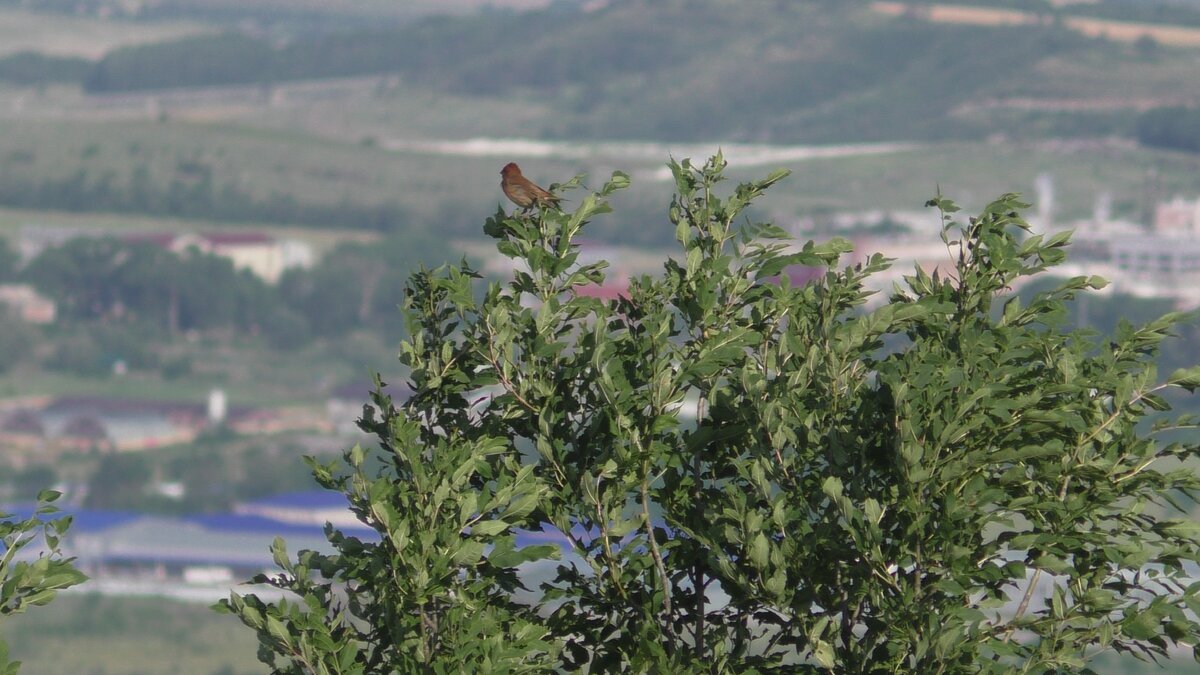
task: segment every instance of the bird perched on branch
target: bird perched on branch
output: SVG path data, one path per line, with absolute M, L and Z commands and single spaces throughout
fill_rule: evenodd
M 561 199 L 535 184 L 523 176 L 518 165 L 510 162 L 504 166 L 500 172 L 502 176 L 501 187 L 507 198 L 524 210 L 529 210 L 538 204 L 549 205 L 557 205 Z

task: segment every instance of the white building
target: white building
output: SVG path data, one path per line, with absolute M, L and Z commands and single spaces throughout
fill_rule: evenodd
M 220 256 L 229 259 L 236 269 L 248 270 L 268 283 L 276 283 L 287 269 L 298 267 L 307 268 L 315 264 L 316 256 L 310 243 L 294 239 L 280 239 L 263 232 L 156 232 L 152 231 L 114 232 L 98 228 L 85 228 L 29 225 L 22 228 L 18 242 L 18 248 L 23 263 L 27 263 L 48 248 L 60 246 L 73 238 L 115 236 L 126 242 L 154 244 L 180 255 L 193 251 Z
M 1158 205 L 1155 210 L 1155 219 L 1153 225 L 1155 233 L 1170 236 L 1200 236 L 1200 199 L 1186 200 L 1176 196 L 1173 200 Z
M 192 249 L 230 259 L 237 270 L 248 270 L 269 283 L 277 283 L 287 268 L 311 266 L 315 257 L 310 246 L 306 243 L 294 240 L 279 240 L 268 234 L 257 232 L 224 232 L 212 233 L 168 235 L 164 245 L 173 252 L 183 255 Z
M 1096 216 L 1090 221 L 1080 221 L 1069 225 L 1075 231 L 1072 239 L 1071 266 L 1086 274 L 1098 274 L 1113 283 L 1113 291 L 1141 297 L 1174 298 L 1182 310 L 1200 305 L 1200 200 L 1177 199 L 1157 205 L 1153 222 L 1149 228 L 1130 222 L 1108 220 L 1106 208 L 1098 208 Z
M 31 286 L 27 284 L 0 284 L 0 305 L 5 305 L 13 315 L 28 323 L 39 324 L 45 324 L 54 323 L 56 316 L 56 306 L 54 301 L 40 294 Z

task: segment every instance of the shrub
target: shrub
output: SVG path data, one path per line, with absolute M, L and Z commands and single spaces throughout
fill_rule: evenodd
M 554 210 L 490 217 L 484 229 L 516 263 L 514 280 L 477 295 L 473 270 L 456 266 L 414 274 L 408 288 L 409 337 L 400 350 L 414 394 L 403 403 L 377 391 L 360 424 L 380 441 L 377 454 L 357 446 L 345 453 L 345 465 L 312 463 L 319 484 L 345 493 L 353 513 L 378 536 L 366 539 L 329 529 L 333 555 L 274 547 L 281 572 L 255 579 L 297 594 L 298 602 L 234 595 L 222 605 L 258 632 L 264 660 L 277 672 L 755 672 L 920 673 L 1081 672 L 1094 653 L 1108 648 L 1156 657 L 1200 639 L 1200 589 L 1184 568 L 1200 559 L 1200 526 L 1173 511 L 1200 488 L 1196 472 L 1178 468 L 1200 451 L 1195 443 L 1158 443 L 1155 434 L 1190 422 L 1168 416 L 1167 392 L 1200 386 L 1200 368 L 1178 371 L 1160 384 L 1151 357 L 1179 316 L 1169 316 L 1102 341 L 1062 328 L 1063 302 L 1103 281 L 1076 277 L 1029 300 L 992 304 L 1016 282 L 1064 260 L 1068 236 L 1032 236 L 1016 196 L 1006 195 L 963 223 L 950 200 L 935 198 L 953 260 L 932 276 L 919 268 L 881 304 L 871 307 L 866 283 L 888 265 L 879 254 L 854 267 L 838 268 L 846 241 L 793 245 L 778 226 L 738 222 L 744 207 L 787 172 L 716 194 L 724 163 L 719 155 L 701 167 L 671 162 L 678 193 L 669 211 L 681 249 L 660 278 L 640 277 L 613 303 L 579 291 L 604 280 L 604 263 L 578 266 L 575 242 L 591 218 L 608 210 L 606 197 L 629 182 L 620 173 L 571 213 Z M 525 589 L 531 565 L 557 570 L 534 594 Z M 818 269 L 815 281 L 794 287 L 786 274 L 793 265 Z M 523 531 L 562 543 L 519 545 Z

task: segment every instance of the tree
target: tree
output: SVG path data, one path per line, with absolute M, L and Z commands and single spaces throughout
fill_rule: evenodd
M 7 282 L 14 278 L 20 261 L 18 252 L 13 249 L 10 240 L 4 237 L 0 237 L 0 282 Z
M 344 242 L 329 253 L 312 269 L 296 268 L 286 271 L 280 281 L 279 291 L 283 301 L 295 312 L 306 319 L 315 334 L 322 337 L 340 337 L 360 326 L 391 336 L 403 331 L 396 309 L 403 300 L 401 293 L 409 273 L 423 261 L 431 258 L 444 259 L 445 249 L 444 243 L 418 233 L 409 232 L 403 235 L 393 235 L 368 244 Z
M 117 312 L 122 305 L 119 272 L 130 256 L 127 247 L 114 237 L 98 238 L 74 238 L 60 246 L 45 250 L 26 267 L 23 277 L 41 291 L 54 298 L 64 314 L 73 318 L 103 318 Z
M 3 544 L 3 553 L 0 557 L 0 620 L 27 611 L 30 607 L 44 605 L 53 600 L 58 591 L 83 582 L 87 578 L 72 566 L 73 558 L 63 558 L 59 550 L 59 541 L 72 523 L 69 517 L 46 519 L 59 511 L 52 505 L 61 494 L 48 490 L 39 493 L 35 511 L 25 519 L 13 519 L 13 515 L 0 513 L 0 540 Z M 10 661 L 7 644 L 0 639 L 0 674 L 14 675 L 19 671 L 20 662 Z M 46 549 L 40 554 L 32 557 L 23 552 L 41 536 Z
M 0 308 L 0 373 L 6 373 L 29 358 L 32 354 L 40 336 L 40 332 L 33 326 L 23 321 L 6 308 Z
M 89 479 L 85 507 L 96 509 L 126 509 L 135 508 L 144 503 L 148 485 L 152 477 L 152 469 L 145 456 L 135 453 L 103 455 L 98 462 L 95 470 Z
M 171 332 L 228 328 L 257 331 L 265 317 L 280 304 L 274 290 L 248 270 L 238 270 L 228 258 L 192 249 L 180 254 L 147 242 L 124 242 L 113 237 L 91 238 L 79 237 L 45 251 L 32 261 L 22 273 L 28 281 L 60 302 L 65 315 L 77 319 L 102 319 L 110 321 L 142 319 L 148 326 L 160 326 Z
M 59 479 L 58 473 L 53 466 L 46 464 L 34 464 L 14 473 L 11 480 L 14 497 L 19 501 L 34 501 L 47 486 L 55 485 Z
M 702 166 L 671 162 L 678 193 L 668 212 L 682 250 L 659 278 L 640 277 L 616 303 L 586 297 L 579 288 L 603 281 L 605 263 L 577 266 L 576 239 L 610 194 L 628 183 L 620 173 L 571 213 L 546 208 L 531 216 L 496 214 L 484 226 L 518 270 L 510 284 L 491 284 L 480 299 L 466 266 L 418 272 L 408 284 L 409 337 L 400 350 L 414 394 L 401 403 L 377 390 L 360 426 L 377 437 L 383 469 L 366 467 L 372 451 L 356 446 L 344 454 L 345 465 L 312 463 L 319 484 L 345 493 L 351 509 L 378 537 L 353 537 L 329 528 L 332 556 L 304 550 L 295 560 L 276 542 L 280 573 L 255 579 L 296 593 L 298 603 L 234 595 L 221 605 L 259 633 L 264 661 L 282 673 L 469 672 L 755 672 L 920 673 L 1082 672 L 1093 653 L 1110 648 L 1153 658 L 1200 640 L 1200 587 L 1185 569 L 1200 558 L 1200 527 L 1179 512 L 1199 491 L 1196 442 L 1159 443 L 1154 435 L 1192 423 L 1169 415 L 1168 393 L 1200 387 L 1200 368 L 1176 372 L 1159 385 L 1151 357 L 1180 316 L 1171 315 L 1103 341 L 1062 328 L 1063 302 L 1103 281 L 1078 277 L 1023 302 L 992 303 L 1018 281 L 1063 261 L 1067 237 L 1031 235 L 1016 197 L 1008 194 L 963 223 L 950 200 L 935 199 L 953 261 L 933 276 L 918 268 L 884 303 L 871 307 L 865 283 L 888 265 L 879 254 L 858 266 L 839 268 L 846 241 L 793 245 L 780 227 L 738 221 L 742 209 L 787 172 L 716 194 L 725 164 L 720 154 Z M 555 578 L 527 593 L 529 563 L 557 565 Z M 795 265 L 822 270 L 817 281 L 793 287 L 786 272 Z M 522 530 L 558 539 L 562 548 L 542 545 L 517 546 Z
M 1181 106 L 1154 108 L 1140 114 L 1137 120 L 1137 139 L 1143 145 L 1181 151 L 1200 152 L 1200 108 Z

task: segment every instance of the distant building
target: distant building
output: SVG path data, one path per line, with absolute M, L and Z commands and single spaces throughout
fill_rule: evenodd
M 1120 237 L 1110 242 L 1112 262 L 1117 269 L 1140 278 L 1152 278 L 1164 281 L 1186 280 L 1192 282 L 1200 282 L 1200 237 L 1176 237 L 1149 235 L 1137 237 Z
M 23 262 L 27 262 L 48 248 L 62 245 L 74 238 L 113 236 L 126 242 L 152 244 L 181 255 L 193 251 L 220 256 L 230 260 L 236 269 L 248 270 L 269 283 L 276 283 L 287 269 L 298 267 L 311 267 L 315 262 L 316 257 L 309 243 L 292 239 L 281 240 L 262 232 L 205 232 L 109 231 L 97 228 L 38 226 L 22 227 L 18 242 L 18 248 Z
M 46 434 L 45 428 L 40 419 L 32 412 L 28 410 L 17 410 L 9 415 L 0 425 L 0 429 L 8 433 L 29 435 L 36 438 L 43 438 Z
M 22 266 L 38 256 L 46 249 L 60 246 L 74 238 L 81 237 L 98 237 L 106 235 L 103 231 L 77 227 L 56 226 L 37 224 L 22 225 L 17 241 L 17 248 Z
M 61 427 L 57 435 L 59 442 L 78 450 L 96 449 L 101 450 L 112 450 L 114 445 L 104 424 L 94 416 L 86 415 L 82 415 L 68 419 Z
M 228 595 L 231 588 L 264 571 L 279 571 L 270 548 L 275 537 L 283 537 L 291 554 L 307 549 L 327 554 L 334 550 L 323 532 L 326 522 L 367 545 L 380 540 L 378 532 L 359 521 L 350 510 L 346 495 L 336 491 L 318 490 L 277 495 L 239 505 L 235 512 L 177 517 L 156 516 L 122 511 L 92 510 L 63 506 L 62 516 L 71 516 L 73 523 L 61 541 L 62 554 L 76 558 L 75 565 L 90 577 L 84 590 L 101 593 L 169 596 L 211 602 Z M 539 544 L 566 545 L 566 538 L 549 525 L 536 531 L 516 531 L 519 546 Z M 33 513 L 33 505 L 0 505 L 0 510 L 24 519 Z M 32 560 L 44 552 L 34 545 L 19 554 L 21 560 Z
M 5 305 L 14 316 L 28 323 L 35 324 L 49 324 L 54 322 L 56 318 L 56 305 L 52 300 L 41 295 L 31 286 L 27 284 L 0 284 L 0 304 Z
M 116 399 L 93 396 L 63 396 L 55 398 L 19 401 L 0 412 L 0 445 L 29 451 L 34 450 L 51 455 L 66 450 L 83 450 L 92 449 L 124 451 L 141 450 L 193 441 L 203 430 L 217 424 L 210 417 L 209 403 Z M 281 425 L 298 424 L 291 416 L 278 414 L 275 410 L 225 405 L 221 421 L 240 433 L 275 432 Z M 311 428 L 310 423 L 296 428 Z
M 598 299 L 608 301 L 615 301 L 619 299 L 627 299 L 629 296 L 629 284 L 627 280 L 616 278 L 618 279 L 607 281 L 603 284 L 590 284 L 576 287 L 575 291 L 578 296 Z
M 6 447 L 22 450 L 34 449 L 45 444 L 46 430 L 44 425 L 37 415 L 28 410 L 19 409 L 8 414 L 0 424 L 0 437 Z M 9 460 L 21 460 L 16 456 L 11 456 Z
M 207 414 L 209 423 L 213 425 L 218 425 L 224 422 L 228 413 L 228 404 L 225 392 L 221 389 L 214 389 L 210 391 L 207 407 Z
M 221 233 L 180 234 L 170 233 L 141 233 L 122 237 L 127 241 L 143 241 L 157 244 L 182 256 L 193 250 L 226 258 L 232 261 L 234 268 L 247 270 L 269 283 L 276 283 L 289 267 L 311 267 L 315 258 L 309 245 L 295 240 L 280 241 L 268 234 L 257 232 L 225 232 Z
M 1153 229 L 1155 233 L 1170 236 L 1195 236 L 1200 235 L 1200 199 L 1192 200 L 1187 200 L 1177 197 L 1170 201 L 1158 204 L 1155 210 Z
M 248 270 L 270 283 L 276 283 L 285 271 L 282 245 L 271 236 L 260 233 L 221 233 L 217 234 L 201 235 L 209 245 L 208 252 L 231 260 L 235 268 Z
M 95 589 L 132 589 L 136 592 L 167 592 L 172 587 L 202 586 L 219 587 L 219 596 L 227 595 L 229 588 L 260 572 L 275 568 L 270 548 L 274 537 L 285 537 L 291 551 L 307 549 L 328 553 L 333 551 L 319 526 L 294 524 L 257 516 L 230 513 L 184 517 L 152 516 L 129 512 L 94 510 L 77 510 L 66 507 L 63 514 L 72 516 L 73 524 L 62 542 L 63 554 L 77 558 L 76 565 L 91 578 L 89 587 Z M 27 507 L 4 507 L 20 516 L 32 511 Z M 353 532 L 363 538 L 372 534 L 360 525 Z M 30 551 L 24 555 L 37 555 L 38 551 Z
M 1141 224 L 1111 219 L 1107 199 L 1099 200 L 1093 219 L 1070 224 L 1073 230 L 1071 260 L 1060 270 L 1064 273 L 1097 274 L 1112 282 L 1111 291 L 1142 297 L 1173 298 L 1181 310 L 1200 306 L 1200 200 L 1176 199 L 1158 204 L 1151 223 Z

